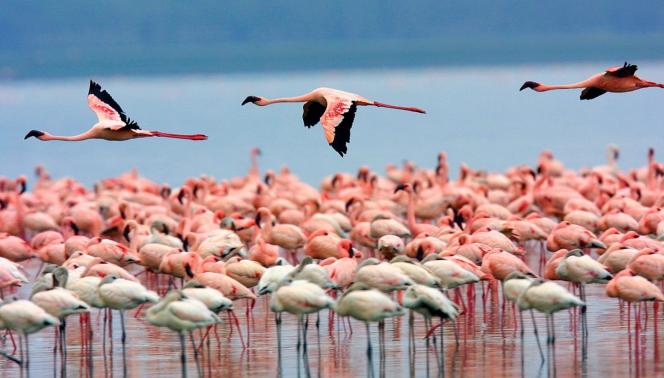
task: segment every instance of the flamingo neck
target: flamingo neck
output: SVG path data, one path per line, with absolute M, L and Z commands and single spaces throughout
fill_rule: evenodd
M 299 96 L 293 97 L 280 98 L 272 99 L 265 99 L 264 101 L 264 105 L 269 105 L 277 103 L 303 102 L 309 101 L 313 97 L 309 94 L 306 95 Z
M 408 199 L 407 216 L 407 220 L 408 226 L 414 236 L 415 234 L 416 225 L 415 212 L 415 202 L 414 193 L 410 191 L 408 191 Z
M 541 84 L 534 89 L 537 91 L 544 91 L 564 89 L 574 89 L 585 88 L 589 86 L 589 83 L 586 81 L 570 84 L 555 85 L 551 85 Z
M 251 157 L 251 167 L 249 172 L 249 176 L 255 177 L 259 177 L 260 176 L 260 172 L 258 167 L 257 158 L 255 154 L 252 154 Z
M 45 133 L 45 134 L 40 137 L 41 140 L 46 141 L 80 141 L 88 139 L 92 138 L 91 137 L 88 133 L 85 133 L 72 136 L 63 136 L 53 135 Z

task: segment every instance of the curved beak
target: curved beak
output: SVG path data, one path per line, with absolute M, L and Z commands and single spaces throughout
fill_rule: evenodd
M 395 188 L 394 192 L 395 194 L 399 191 L 404 190 L 406 189 L 406 185 L 404 184 L 400 184 Z
M 522 90 L 527 88 L 534 89 L 541 85 L 541 84 L 531 81 L 527 81 L 520 87 L 519 91 L 523 91 Z
M 599 240 L 595 239 L 589 243 L 588 247 L 591 248 L 606 249 L 607 247 L 604 243 Z
M 25 135 L 24 140 L 29 139 L 27 138 L 33 137 L 38 138 L 45 134 L 44 133 L 44 132 L 36 130 L 31 130 Z
M 247 97 L 246 97 L 244 101 L 243 101 L 241 105 L 244 105 L 251 102 L 251 103 L 255 103 L 255 102 L 260 100 L 260 98 L 256 96 L 249 96 Z

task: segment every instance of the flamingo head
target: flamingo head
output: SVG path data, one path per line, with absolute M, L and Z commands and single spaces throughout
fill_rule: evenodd
M 520 91 L 522 91 L 524 89 L 529 88 L 534 90 L 542 84 L 535 82 L 531 81 L 527 81 L 520 87 Z
M 412 188 L 410 184 L 398 184 L 394 191 L 395 194 L 402 190 L 408 193 L 412 192 Z
M 249 96 L 245 98 L 245 99 L 242 103 L 242 105 L 244 105 L 248 103 L 253 103 L 256 105 L 262 106 L 265 105 L 265 99 L 261 97 L 255 96 Z
M 44 140 L 42 139 L 45 134 L 44 132 L 36 130 L 31 130 L 25 135 L 24 140 L 30 138 L 30 137 L 34 137 L 41 140 Z

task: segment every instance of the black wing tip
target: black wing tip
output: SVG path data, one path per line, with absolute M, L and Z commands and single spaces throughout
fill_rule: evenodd
M 520 87 L 519 91 L 521 91 L 527 88 L 533 89 L 538 87 L 542 84 L 535 82 L 531 81 L 527 81 Z
M 24 140 L 25 140 L 31 137 L 39 138 L 40 136 L 44 135 L 44 132 L 37 130 L 31 130 L 25 135 Z
M 607 71 L 606 74 L 609 75 L 617 77 L 627 77 L 634 76 L 634 75 L 638 68 L 638 66 L 634 64 L 631 64 L 625 61 L 623 66 L 616 69 Z
M 344 155 L 347 154 L 347 148 L 345 145 L 341 146 L 337 145 L 336 146 L 334 142 L 329 144 L 342 158 L 346 156 Z
M 355 116 L 357 108 L 356 102 L 354 101 L 346 113 L 344 113 L 342 122 L 335 128 L 335 136 L 334 140 L 330 144 L 337 153 L 342 157 L 347 153 L 347 144 L 350 143 L 350 134 L 352 126 Z
M 96 94 L 100 92 L 101 90 L 101 85 L 92 80 L 90 80 L 89 86 L 89 90 L 88 94 Z

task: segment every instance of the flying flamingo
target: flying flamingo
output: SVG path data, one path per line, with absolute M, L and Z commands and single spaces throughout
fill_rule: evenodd
M 628 64 L 626 61 L 623 66 L 612 67 L 601 73 L 596 74 L 587 79 L 577 83 L 562 85 L 547 85 L 531 81 L 527 81 L 521 86 L 520 91 L 526 88 L 539 92 L 561 89 L 571 89 L 584 88 L 580 96 L 580 100 L 591 100 L 607 92 L 621 93 L 622 92 L 628 92 L 644 88 L 655 87 L 664 88 L 664 84 L 643 80 L 634 75 L 637 69 L 637 65 Z
M 343 157 L 347 152 L 347 145 L 350 141 L 350 132 L 355 115 L 358 106 L 374 106 L 423 113 L 427 113 L 420 108 L 391 105 L 369 100 L 359 95 L 330 88 L 318 88 L 306 94 L 295 97 L 271 99 L 255 96 L 249 96 L 241 103 L 244 105 L 250 102 L 262 107 L 276 103 L 291 102 L 304 102 L 303 111 L 303 121 L 305 126 L 309 128 L 315 125 L 320 121 L 325 133 L 326 140 L 339 155 Z
M 111 96 L 107 91 L 101 89 L 100 85 L 90 80 L 88 99 L 88 106 L 96 113 L 99 122 L 90 129 L 84 133 L 72 136 L 62 136 L 52 135 L 46 132 L 36 130 L 32 130 L 26 134 L 25 138 L 34 137 L 42 141 L 60 140 L 63 141 L 79 141 L 91 139 L 100 139 L 112 141 L 123 141 L 137 138 L 150 137 L 162 137 L 195 140 L 206 140 L 208 136 L 201 134 L 174 134 L 157 131 L 142 130 L 136 121 L 131 120 L 125 113 L 120 106 Z

